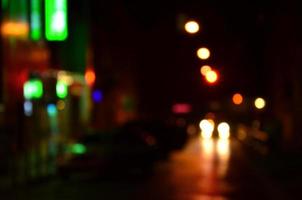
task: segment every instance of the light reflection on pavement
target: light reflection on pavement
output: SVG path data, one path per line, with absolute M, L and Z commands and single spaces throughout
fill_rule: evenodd
M 143 194 L 148 194 L 149 199 L 193 200 L 226 200 L 241 199 L 245 200 L 250 199 L 276 199 L 272 191 L 269 191 L 266 185 L 271 184 L 263 182 L 262 175 L 253 170 L 241 145 L 235 140 L 208 139 L 194 138 L 187 145 L 183 150 L 172 154 L 169 161 L 165 163 L 160 163 L 157 167 L 148 187 L 150 191 L 143 190 Z
M 60 180 L 29 187 L 24 189 L 12 192 L 9 196 L 17 200 L 32 200 L 41 199 L 42 195 L 45 200 L 59 199 L 84 200 L 105 199 L 142 200 L 233 200 L 288 199 L 283 197 L 273 183 L 252 167 L 240 143 L 235 140 L 226 140 L 193 138 L 187 144 L 185 148 L 176 152 L 172 153 L 167 161 L 161 161 L 157 163 L 153 172 L 150 176 L 141 180 L 136 180 L 135 175 L 125 178 L 108 180 L 100 178 L 93 181 L 82 181 L 78 180 L 64 181 Z
M 225 140 L 203 139 L 199 138 L 189 143 L 184 151 L 176 153 L 171 156 L 171 163 L 175 163 L 171 167 L 170 177 L 171 183 L 177 188 L 175 196 L 176 196 L 180 199 L 184 199 L 213 200 L 222 200 L 226 199 L 223 195 L 233 189 L 231 187 L 224 179 L 226 176 L 229 165 L 230 151 L 230 144 L 229 140 Z M 187 184 L 183 184 L 179 188 L 179 181 L 187 181 Z M 181 194 L 190 194 L 189 196 L 185 197 Z

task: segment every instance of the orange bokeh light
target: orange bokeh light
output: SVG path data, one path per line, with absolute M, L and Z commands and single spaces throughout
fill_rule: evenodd
M 85 77 L 86 83 L 90 86 L 92 86 L 94 83 L 96 78 L 94 70 L 90 68 L 91 69 L 87 69 L 85 73 Z
M 234 104 L 239 105 L 243 102 L 243 98 L 241 94 L 237 93 L 233 95 L 232 99 Z
M 10 22 L 4 22 L 1 27 L 1 34 L 6 37 L 11 37 L 9 36 L 16 37 L 26 37 L 28 35 L 29 31 L 29 27 L 27 23 L 19 22 L 12 22 L 8 21 Z
M 205 76 L 207 72 L 211 71 L 212 69 L 209 65 L 205 65 L 200 68 L 200 73 L 204 76 Z

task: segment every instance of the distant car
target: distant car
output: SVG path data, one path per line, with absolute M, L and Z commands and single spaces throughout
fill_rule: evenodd
M 73 173 L 92 172 L 99 174 L 104 174 L 110 172 L 121 172 L 125 170 L 136 168 L 144 170 L 149 170 L 151 169 L 156 158 L 157 146 L 157 142 L 153 136 L 145 132 L 132 130 L 125 127 L 122 127 L 116 131 L 108 133 L 96 133 L 84 136 L 74 143 L 66 147 L 64 155 L 58 159 L 58 171 L 59 175 L 66 176 L 72 175 Z
M 149 137 L 152 136 L 153 140 L 156 141 L 156 145 L 158 149 L 158 158 L 166 158 L 169 154 L 171 152 L 183 148 L 187 141 L 188 137 L 187 130 L 186 132 L 186 127 L 177 126 L 176 124 L 168 124 L 163 121 L 159 120 L 142 120 L 138 121 L 133 121 L 128 123 L 123 127 L 127 130 L 130 130 L 136 132 L 142 133 L 148 135 Z

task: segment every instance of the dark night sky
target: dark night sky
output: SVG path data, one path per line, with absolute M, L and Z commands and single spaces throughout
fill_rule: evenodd
M 124 52 L 131 48 L 136 65 L 135 71 L 139 73 L 138 80 L 141 94 L 145 100 L 152 99 L 153 104 L 164 105 L 179 101 L 202 102 L 212 98 L 217 99 L 229 98 L 234 91 L 240 91 L 248 95 L 266 95 L 268 90 L 267 83 L 270 70 L 266 56 L 270 49 L 269 42 L 273 31 L 272 27 L 275 15 L 279 12 L 283 5 L 275 1 L 226 1 L 211 0 L 206 1 L 182 0 L 171 3 L 166 1 L 154 0 L 141 1 L 131 0 L 122 0 L 104 4 L 97 1 L 93 12 L 98 14 L 94 19 L 94 29 L 106 36 L 107 39 L 94 41 L 98 44 L 106 43 L 109 48 L 112 44 L 118 46 L 115 50 L 119 51 L 121 46 Z M 202 64 L 209 64 L 215 66 L 221 74 L 220 81 L 216 86 L 210 87 L 204 83 L 199 73 L 199 69 Z M 201 32 L 191 37 L 179 29 L 180 16 L 198 20 L 201 24 Z M 212 51 L 212 57 L 206 61 L 196 59 L 195 50 L 201 46 L 208 46 Z M 105 46 L 102 51 L 107 51 Z M 118 40 L 118 44 L 113 44 Z

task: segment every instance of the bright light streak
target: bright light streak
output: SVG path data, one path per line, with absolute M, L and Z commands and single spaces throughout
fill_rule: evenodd
M 216 149 L 218 156 L 219 161 L 218 168 L 217 167 L 219 177 L 224 178 L 227 174 L 228 169 L 229 167 L 229 163 L 231 151 L 230 146 L 230 142 L 229 140 L 219 139 L 217 142 Z
M 202 149 L 203 153 L 206 158 L 211 158 L 213 155 L 215 149 L 214 147 L 214 143 L 213 139 L 203 139 L 205 140 L 201 140 Z
M 202 138 L 208 139 L 211 138 L 214 130 L 214 122 L 212 120 L 208 120 L 204 119 L 199 123 L 199 126 L 201 130 L 201 134 Z
M 188 21 L 185 25 L 185 29 L 188 33 L 193 34 L 197 33 L 199 30 L 199 24 L 195 21 Z
M 207 73 L 213 69 L 208 65 L 205 65 L 200 68 L 200 73 L 204 76 L 206 76 Z
M 210 71 L 208 71 L 205 76 L 205 77 L 207 81 L 208 82 L 212 84 L 216 82 L 218 80 L 218 76 L 217 72 L 216 72 L 212 70 Z
M 228 123 L 224 122 L 221 122 L 218 126 L 217 128 L 219 136 L 219 138 L 224 139 L 228 139 L 230 136 L 230 125 L 229 127 Z
M 203 48 L 199 48 L 197 51 L 197 55 L 200 59 L 205 60 L 209 58 L 210 56 L 210 52 L 208 48 L 202 47 Z
M 217 142 L 217 151 L 219 155 L 220 156 L 224 158 L 225 158 L 229 157 L 230 151 L 230 147 L 229 140 L 219 139 Z
M 234 104 L 239 105 L 243 102 L 243 98 L 241 94 L 239 93 L 237 93 L 233 95 L 232 100 Z
M 254 103 L 256 108 L 259 109 L 263 109 L 265 107 L 266 103 L 264 99 L 259 97 L 259 98 L 256 99 Z

